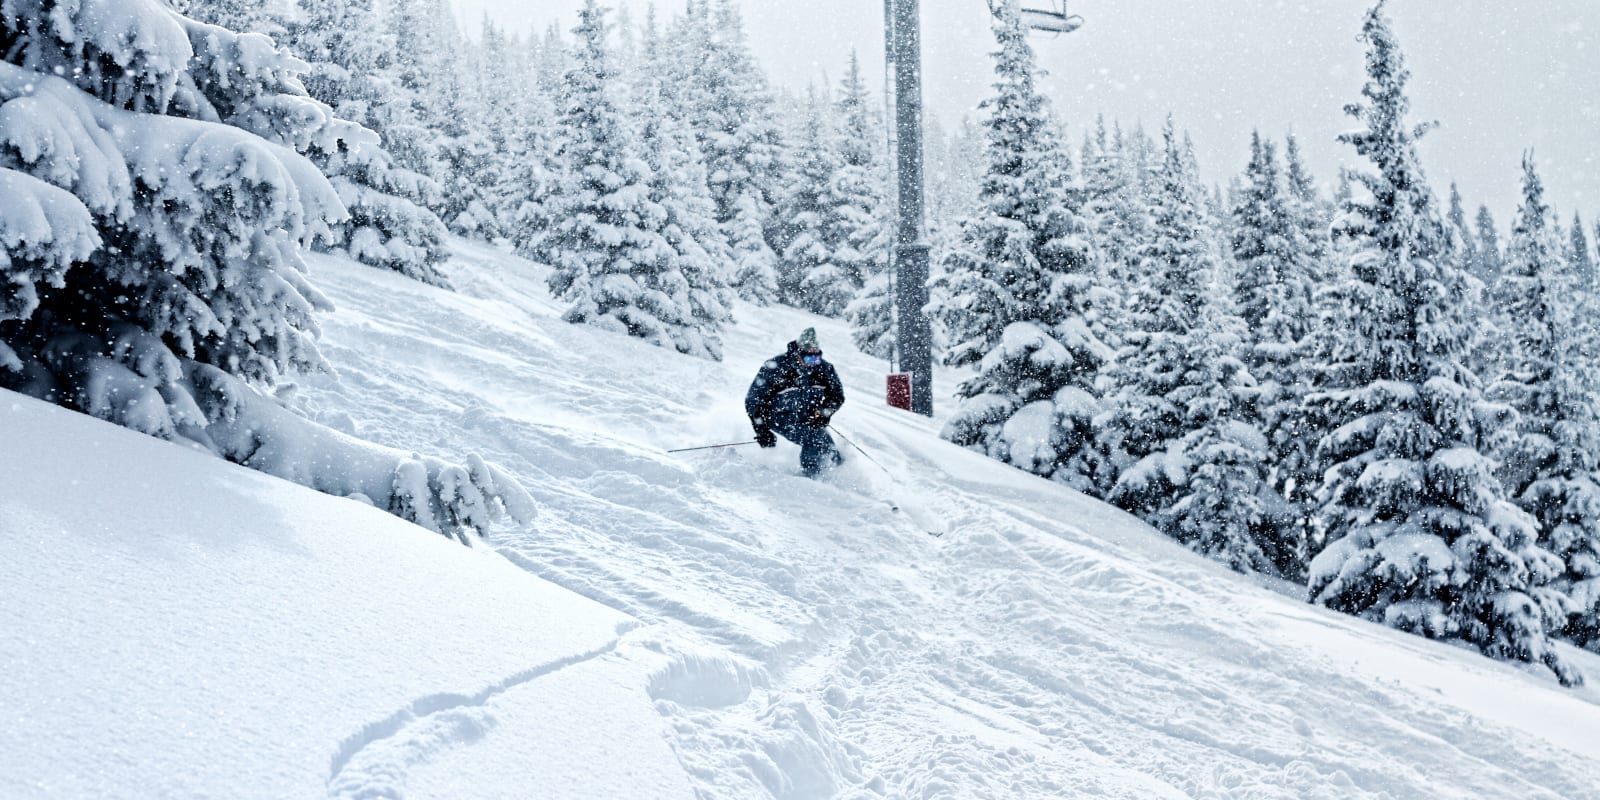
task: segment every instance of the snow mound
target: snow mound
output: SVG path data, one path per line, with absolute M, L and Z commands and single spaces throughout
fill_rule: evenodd
M 545 797 L 589 797 L 599 787 L 615 796 L 688 797 L 689 791 L 652 710 L 644 672 L 607 660 L 635 624 L 629 617 L 539 580 L 488 552 L 469 549 L 358 502 L 322 495 L 223 461 L 10 393 L 0 393 L 0 542 L 0 697 L 6 697 L 6 724 L 0 727 L 0 797 L 305 797 L 496 796 L 489 788 L 522 785 Z

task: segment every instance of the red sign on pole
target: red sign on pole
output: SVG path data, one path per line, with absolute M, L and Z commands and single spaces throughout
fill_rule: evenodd
M 895 408 L 908 411 L 912 410 L 912 375 L 908 373 L 896 373 L 887 375 L 887 388 L 886 395 L 888 405 Z

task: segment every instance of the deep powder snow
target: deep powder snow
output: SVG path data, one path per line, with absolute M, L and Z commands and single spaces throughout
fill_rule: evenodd
M 938 440 L 937 425 L 881 404 L 883 363 L 853 353 L 844 325 L 790 310 L 739 306 L 721 365 L 560 321 L 539 268 L 490 249 L 457 242 L 453 294 L 336 259 L 315 260 L 313 278 L 340 309 L 325 317 L 322 348 L 341 378 L 306 380 L 296 400 L 319 421 L 393 447 L 449 459 L 477 452 L 523 481 L 541 508 L 531 525 L 498 530 L 488 552 L 469 550 L 351 502 L 318 495 L 29 401 L 0 402 L 0 427 L 28 444 L 0 459 L 1 694 L 18 720 L 0 728 L 0 794 L 7 796 L 194 796 L 890 798 L 1600 798 L 1600 711 L 1595 690 L 1564 691 L 1548 676 L 1304 605 L 1296 588 L 1240 577 L 1198 558 L 1116 510 Z M 858 456 L 825 481 L 803 480 L 791 445 L 667 456 L 664 449 L 750 439 L 739 401 L 754 370 L 804 327 L 817 326 L 850 396 L 836 424 L 894 476 Z M 1600 676 L 1600 658 L 1572 654 L 1591 676 Z

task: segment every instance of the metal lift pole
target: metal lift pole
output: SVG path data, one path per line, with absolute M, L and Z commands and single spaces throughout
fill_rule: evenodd
M 890 54 L 894 64 L 897 141 L 898 211 L 895 256 L 897 331 L 901 368 L 912 374 L 912 411 L 929 417 L 933 414 L 931 326 L 923 310 L 928 301 L 929 247 L 925 237 L 925 210 L 922 83 L 922 65 L 920 39 L 920 0 L 886 0 L 893 25 Z
M 896 74 L 894 32 L 895 28 L 893 0 L 885 0 L 884 9 L 885 53 L 884 112 L 888 162 L 892 176 L 898 176 L 898 143 L 895 88 Z M 897 247 L 896 236 L 890 235 L 884 253 L 888 285 L 888 311 L 891 331 L 897 330 L 897 316 L 895 306 L 897 302 L 895 267 Z M 887 218 L 883 221 L 891 232 L 898 228 L 898 189 L 892 178 L 887 189 L 886 204 Z M 891 372 L 899 373 L 900 368 L 899 344 L 895 342 L 890 349 Z

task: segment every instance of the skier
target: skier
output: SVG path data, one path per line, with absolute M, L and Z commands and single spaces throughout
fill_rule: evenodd
M 844 393 L 835 368 L 823 359 L 815 328 L 808 328 L 788 344 L 786 353 L 766 362 L 752 383 L 746 396 L 745 407 L 755 431 L 757 442 L 764 448 L 776 447 L 776 435 L 780 435 L 801 447 L 801 466 L 805 477 L 815 477 L 824 468 L 839 465 L 843 459 L 826 429 L 833 415 L 844 404 Z

